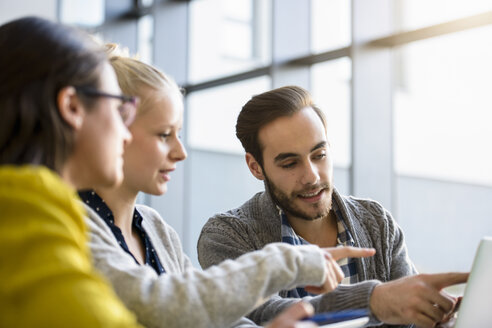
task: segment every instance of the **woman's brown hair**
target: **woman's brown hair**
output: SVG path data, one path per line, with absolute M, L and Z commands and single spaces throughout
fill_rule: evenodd
M 98 45 L 84 32 L 37 17 L 26 17 L 8 23 L 0 27 L 0 90 L 0 165 L 10 164 L 17 165 L 28 164 L 43 165 L 59 172 L 73 150 L 74 140 L 73 130 L 62 118 L 56 104 L 57 95 L 61 89 L 68 86 L 97 88 L 99 84 L 100 70 L 102 64 L 107 61 L 104 49 Z M 92 100 L 80 96 L 85 106 L 90 107 Z

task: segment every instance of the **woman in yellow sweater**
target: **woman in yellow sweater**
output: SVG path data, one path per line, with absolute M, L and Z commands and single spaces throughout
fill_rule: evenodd
M 10 22 L 0 27 L 0 162 L 0 327 L 138 327 L 136 319 L 121 303 L 107 283 L 93 269 L 87 245 L 86 229 L 83 219 L 84 212 L 77 200 L 76 188 L 114 185 L 122 181 L 122 156 L 125 143 L 130 142 L 131 136 L 123 122 L 130 123 L 134 112 L 134 99 L 122 95 L 113 71 L 103 50 L 82 32 L 38 18 L 29 17 Z

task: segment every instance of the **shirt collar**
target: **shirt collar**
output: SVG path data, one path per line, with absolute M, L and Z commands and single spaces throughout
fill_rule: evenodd
M 337 220 L 337 226 L 338 230 L 337 239 L 337 245 L 351 246 L 356 245 L 351 233 L 348 228 L 342 213 L 336 199 L 332 196 L 332 209 L 331 209 L 334 213 Z M 297 245 L 310 244 L 300 236 L 296 234 L 288 221 L 287 216 L 283 210 L 277 205 L 275 205 L 278 212 L 281 223 L 281 229 L 282 241 L 292 244 Z
M 79 195 L 83 202 L 89 206 L 111 227 L 116 227 L 114 223 L 114 217 L 112 212 L 105 202 L 96 192 L 91 190 L 87 191 L 80 191 Z M 142 224 L 143 218 L 140 214 L 136 208 L 134 209 L 132 224 L 138 228 L 142 230 Z

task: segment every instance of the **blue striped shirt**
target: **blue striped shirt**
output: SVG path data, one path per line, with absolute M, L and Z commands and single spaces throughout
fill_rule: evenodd
M 337 226 L 338 230 L 337 237 L 337 246 L 354 246 L 355 243 L 353 238 L 344 221 L 343 216 L 335 200 L 333 198 L 332 205 L 332 210 L 334 211 L 337 221 Z M 300 236 L 297 235 L 289 223 L 284 212 L 279 207 L 279 213 L 282 223 L 281 231 L 282 235 L 282 242 L 294 245 L 305 245 L 310 244 Z M 341 284 L 353 284 L 358 282 L 357 269 L 355 259 L 351 258 L 345 258 L 338 261 L 337 262 L 340 266 L 345 276 Z M 288 297 L 299 298 L 306 296 L 312 296 L 310 293 L 306 292 L 304 288 L 300 287 L 288 291 Z

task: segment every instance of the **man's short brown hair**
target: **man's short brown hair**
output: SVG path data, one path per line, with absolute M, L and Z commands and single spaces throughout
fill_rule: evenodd
M 313 102 L 310 93 L 306 90 L 297 86 L 284 86 L 252 97 L 242 108 L 237 120 L 236 129 L 236 134 L 246 152 L 251 153 L 258 163 L 263 167 L 263 161 L 262 152 L 264 147 L 259 143 L 259 130 L 264 126 L 280 117 L 290 117 L 304 108 L 311 107 L 320 118 L 326 130 L 326 120 L 323 113 Z

